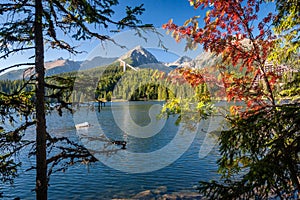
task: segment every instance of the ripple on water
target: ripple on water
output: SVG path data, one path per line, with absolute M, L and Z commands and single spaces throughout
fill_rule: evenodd
M 197 185 L 199 180 L 208 180 L 217 177 L 216 173 L 217 167 L 215 163 L 218 158 L 218 154 L 216 148 L 201 160 L 198 155 L 200 147 L 203 141 L 204 135 L 198 134 L 193 143 L 189 148 L 177 161 L 166 167 L 157 171 L 139 174 L 131 174 L 119 171 L 109 168 L 100 162 L 95 163 L 88 167 L 84 165 L 79 165 L 71 166 L 65 173 L 59 172 L 52 175 L 50 180 L 49 195 L 49 200 L 64 199 L 100 199 L 123 198 L 128 198 L 140 192 L 147 190 L 154 190 L 161 186 L 166 186 L 168 193 L 184 190 L 193 190 L 193 186 Z M 137 152 L 150 152 L 162 147 L 168 143 L 173 138 L 177 128 L 173 123 L 167 123 L 163 130 L 165 132 L 148 139 L 143 139 L 128 137 L 128 151 Z M 19 196 L 23 199 L 34 199 L 35 193 L 30 190 L 34 188 L 35 176 L 35 171 L 21 172 L 19 179 L 18 177 L 15 181 L 15 187 L 9 187 L 5 185 L 2 190 L 9 200 Z M 76 138 L 76 134 L 72 117 L 68 113 L 63 119 L 52 114 L 48 121 L 49 130 L 53 131 L 57 130 L 56 134 Z M 104 133 L 110 136 L 118 138 L 123 132 L 116 126 L 111 124 L 113 118 L 108 106 L 98 114 L 99 121 L 103 124 Z M 28 161 L 28 159 L 24 159 L 24 163 L 22 169 L 23 171 L 31 165 Z M 25 152 L 21 157 L 25 158 Z M 170 156 L 174 152 L 168 152 Z M 80 112 L 85 111 L 82 108 Z M 84 113 L 82 116 L 84 121 Z

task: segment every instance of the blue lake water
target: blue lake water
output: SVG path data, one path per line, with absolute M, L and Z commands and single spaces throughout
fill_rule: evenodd
M 209 144 L 207 138 L 207 132 L 212 121 L 204 121 L 200 123 L 196 132 L 175 125 L 176 116 L 160 122 L 154 117 L 162 102 L 113 102 L 106 105 L 100 113 L 83 107 L 73 116 L 67 112 L 63 113 L 63 117 L 59 117 L 56 113 L 47 116 L 47 127 L 49 132 L 57 136 L 66 136 L 75 140 L 81 138 L 81 142 L 91 149 L 100 148 L 102 144 L 94 143 L 86 143 L 85 138 L 76 131 L 74 124 L 80 122 L 88 121 L 92 126 L 85 130 L 85 134 L 96 136 L 103 135 L 111 140 L 127 140 L 127 149 L 118 151 L 113 156 L 96 155 L 101 161 L 88 165 L 74 165 L 64 172 L 57 172 L 51 176 L 48 194 L 49 199 L 99 199 L 128 198 L 137 193 L 146 190 L 166 186 L 168 194 L 175 191 L 195 191 L 198 181 L 218 178 L 216 162 L 219 156 L 217 148 L 213 143 Z M 35 181 L 35 171 L 24 171 L 34 163 L 21 153 L 20 159 L 23 163 L 20 173 L 13 186 L 5 185 L 0 187 L 5 199 L 12 199 L 16 197 L 23 199 L 35 199 L 34 189 Z M 204 146 L 208 148 L 204 156 L 199 156 L 199 150 Z M 34 136 L 34 129 L 29 129 L 26 134 Z M 120 149 L 119 145 L 110 147 Z M 152 134 L 152 130 L 157 131 Z

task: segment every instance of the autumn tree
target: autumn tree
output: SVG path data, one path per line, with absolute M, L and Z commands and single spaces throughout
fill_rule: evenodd
M 1 24 L 0 41 L 1 60 L 25 51 L 31 52 L 33 56 L 29 58 L 33 62 L 27 63 L 18 63 L 1 70 L 0 72 L 20 66 L 34 66 L 35 72 L 31 79 L 35 81 L 35 86 L 34 93 L 24 93 L 24 90 L 19 90 L 12 94 L 1 93 L 1 114 L 3 122 L 11 121 L 15 120 L 14 113 L 26 116 L 26 122 L 20 127 L 13 131 L 7 131 L 1 126 L 1 142 L 6 146 L 1 146 L 2 150 L 1 161 L 1 170 L 3 177 L 7 177 L 11 180 L 14 176 L 17 165 L 9 157 L 30 143 L 22 140 L 23 130 L 34 123 L 36 127 L 35 156 L 36 154 L 36 199 L 47 199 L 48 178 L 47 169 L 48 164 L 57 164 L 57 161 L 69 155 L 76 157 L 76 152 L 65 152 L 54 157 L 47 159 L 46 151 L 47 141 L 54 142 L 60 139 L 50 138 L 46 130 L 46 120 L 45 87 L 47 84 L 45 81 L 44 56 L 47 48 L 68 50 L 72 54 L 80 53 L 68 41 L 64 41 L 62 35 L 68 35 L 75 40 L 86 40 L 94 37 L 102 41 L 109 41 L 114 42 L 109 36 L 99 33 L 99 30 L 106 29 L 111 25 L 115 25 L 117 29 L 122 29 L 126 27 L 136 28 L 143 27 L 140 20 L 136 17 L 144 12 L 143 5 L 132 8 L 126 6 L 126 13 L 124 17 L 118 20 L 113 20 L 114 10 L 114 6 L 118 5 L 118 0 L 72 1 L 50 0 L 46 1 L 40 0 L 25 0 L 17 1 L 11 0 L 0 3 Z M 36 112 L 34 120 L 30 121 L 29 116 L 34 112 Z M 65 138 L 69 143 L 73 143 Z
M 278 15 L 276 17 L 274 21 L 275 29 L 274 27 L 274 32 L 277 36 L 277 42 L 276 40 L 275 50 L 271 53 L 270 58 L 272 61 L 281 64 L 287 64 L 299 69 L 300 64 L 299 57 L 299 51 L 300 41 L 299 28 L 300 20 L 299 15 L 300 3 L 295 0 L 287 1 L 279 0 L 275 2 L 278 11 Z
M 220 181 L 202 182 L 199 187 L 200 192 L 212 199 L 245 199 L 252 198 L 265 199 L 275 194 L 281 198 L 297 195 L 295 191 L 300 191 L 299 149 L 299 101 L 290 101 L 286 104 L 279 104 L 274 89 L 280 76 L 276 71 L 278 64 L 299 63 L 299 1 L 276 1 L 276 13 L 264 13 L 259 15 L 261 7 L 266 6 L 267 2 L 254 0 L 240 1 L 232 0 L 228 1 L 218 0 L 189 0 L 190 4 L 197 9 L 201 8 L 207 12 L 203 18 L 197 16 L 187 20 L 183 26 L 178 26 L 171 20 L 162 27 L 169 30 L 177 41 L 186 39 L 188 48 L 194 48 L 199 44 L 203 46 L 204 50 L 212 53 L 223 60 L 207 68 L 215 67 L 222 75 L 215 80 L 221 82 L 226 92 L 227 101 L 243 101 L 246 107 L 232 106 L 229 113 L 226 117 L 228 124 L 229 130 L 221 132 L 219 140 L 221 157 L 218 163 L 222 177 Z M 203 74 L 192 76 L 195 70 L 183 70 L 183 75 L 189 82 L 194 84 L 203 79 Z M 269 60 L 275 70 L 270 70 L 265 66 Z M 257 74 L 261 77 L 260 81 L 255 82 Z M 202 18 L 204 25 L 200 26 Z

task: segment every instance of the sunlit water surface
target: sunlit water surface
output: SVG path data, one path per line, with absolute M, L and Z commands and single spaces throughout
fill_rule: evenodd
M 84 165 L 79 165 L 71 166 L 66 172 L 57 172 L 51 176 L 49 189 L 48 193 L 49 199 L 98 199 L 127 198 L 139 192 L 150 189 L 154 189 L 166 185 L 168 194 L 175 191 L 194 191 L 199 181 L 209 180 L 217 177 L 216 171 L 217 169 L 216 162 L 219 157 L 216 146 L 203 158 L 199 158 L 199 151 L 205 137 L 209 123 L 204 121 L 200 125 L 199 130 L 190 146 L 178 160 L 163 168 L 155 171 L 144 173 L 130 173 L 116 170 L 105 165 L 101 162 L 97 162 L 88 166 Z M 169 117 L 161 131 L 152 137 L 146 138 L 140 138 L 128 135 L 124 140 L 124 131 L 120 129 L 116 123 L 112 110 L 116 113 L 120 110 L 124 109 L 124 106 L 129 106 L 130 116 L 135 123 L 145 126 L 150 123 L 149 108 L 154 104 L 163 104 L 160 102 L 133 102 L 129 104 L 122 102 L 109 103 L 102 109 L 100 113 L 96 112 L 97 119 L 105 135 L 110 139 L 127 141 L 127 149 L 122 151 L 146 153 L 162 148 L 172 140 L 179 129 L 175 124 L 176 117 Z M 5 185 L 0 187 L 5 199 L 12 199 L 16 197 L 23 199 L 35 199 L 35 192 L 33 191 L 35 184 L 35 170 L 24 171 L 34 164 L 26 156 L 21 154 L 20 159 L 23 163 L 20 173 L 13 186 Z M 58 136 L 66 136 L 75 140 L 78 140 L 73 118 L 70 113 L 65 112 L 61 118 L 55 113 L 47 116 L 47 125 L 48 131 Z M 82 122 L 86 121 L 87 112 L 93 112 L 82 106 L 78 112 L 80 117 L 82 117 Z M 28 130 L 28 134 L 34 135 L 34 129 Z M 179 146 L 174 146 L 174 151 L 178 148 L 182 148 Z M 215 144 L 208 144 L 209 147 Z M 116 146 L 115 148 L 121 148 Z M 166 152 L 167 154 L 172 152 Z

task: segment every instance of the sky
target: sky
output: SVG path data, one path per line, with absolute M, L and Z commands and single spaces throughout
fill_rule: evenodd
M 115 12 L 114 18 L 119 19 L 124 15 L 126 6 L 130 6 L 133 7 L 137 5 L 144 4 L 145 12 L 139 17 L 144 24 L 153 24 L 154 27 L 159 28 L 158 30 L 162 35 L 161 39 L 172 54 L 185 55 L 194 58 L 201 52 L 201 46 L 195 51 L 184 52 L 185 42 L 176 43 L 170 35 L 166 35 L 166 30 L 161 29 L 162 25 L 172 19 L 174 23 L 181 25 L 188 19 L 196 15 L 205 16 L 205 11 L 191 7 L 188 0 L 119 0 L 120 4 L 114 8 Z M 138 45 L 152 49 L 159 48 L 157 35 L 148 32 L 144 34 L 148 39 L 148 44 L 142 39 L 134 35 L 134 32 L 130 31 L 124 31 L 114 34 L 107 30 L 101 29 L 100 34 L 109 35 L 119 43 L 126 46 L 126 49 L 121 49 L 110 43 L 102 43 L 95 39 L 87 41 L 75 42 L 73 44 L 78 46 L 78 50 L 86 52 L 78 55 L 73 55 L 65 51 L 59 50 L 48 50 L 45 54 L 45 61 L 55 60 L 61 57 L 65 59 L 69 59 L 79 61 L 89 59 L 98 55 L 108 57 L 114 57 L 121 54 Z M 28 57 L 32 56 L 32 54 L 25 53 L 23 54 L 19 54 L 5 60 L 0 60 L 0 69 L 9 65 L 24 62 L 29 62 Z M 65 40 L 69 40 L 70 36 L 58 35 Z
M 175 23 L 181 24 L 187 19 L 195 15 L 199 15 L 199 11 L 195 11 L 189 4 L 190 3 L 186 0 L 130 0 L 120 0 L 119 2 L 120 4 L 114 8 L 115 12 L 114 18 L 119 19 L 124 15 L 126 6 L 130 6 L 133 7 L 137 5 L 144 4 L 145 12 L 139 17 L 144 24 L 153 24 L 155 28 L 160 28 L 163 24 L 168 22 L 169 19 L 173 18 Z M 91 59 L 91 52 L 95 50 L 103 56 L 110 57 L 114 57 L 118 54 L 122 53 L 135 46 L 142 45 L 138 43 L 144 43 L 139 39 L 135 40 L 134 37 L 126 38 L 130 32 L 126 34 L 126 31 L 120 33 L 114 34 L 106 30 L 100 30 L 100 33 L 107 35 L 109 35 L 113 38 L 117 37 L 121 45 L 127 46 L 127 49 L 121 49 L 111 44 L 106 43 L 102 43 L 98 40 L 94 39 L 87 41 L 75 42 L 72 44 L 78 45 L 78 49 L 85 52 L 81 54 L 75 55 L 69 53 L 65 51 L 59 50 L 48 50 L 45 54 L 45 60 L 48 61 L 55 60 L 61 57 L 65 59 L 69 59 L 78 61 L 87 59 Z M 8 66 L 12 64 L 15 64 L 23 62 L 29 62 L 28 57 L 32 56 L 32 53 L 24 53 L 22 54 L 18 54 L 4 60 L 0 60 L 0 69 Z M 158 48 L 158 45 L 153 42 L 147 46 L 151 48 Z M 175 49 L 175 53 L 178 47 L 172 43 L 170 50 Z M 71 38 L 63 35 L 59 35 L 64 39 L 68 40 Z M 166 37 L 170 37 L 165 34 L 166 30 L 159 30 Z M 184 48 L 184 43 L 180 44 L 181 48 Z M 107 53 L 109 47 L 114 47 Z M 146 32 L 147 37 L 157 37 L 155 36 L 149 36 Z M 132 31 L 131 34 L 135 34 Z M 166 40 L 163 37 L 162 40 Z M 101 47 L 107 47 L 104 49 Z M 196 53 L 192 53 L 193 55 Z

